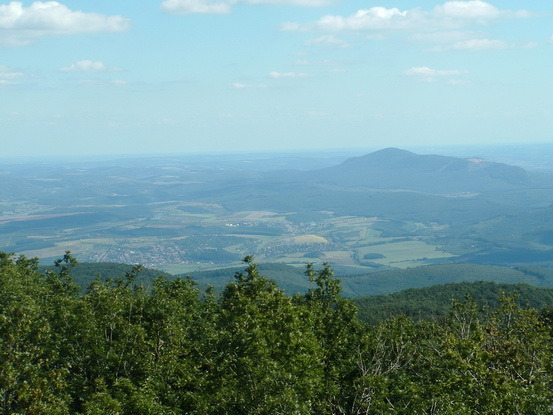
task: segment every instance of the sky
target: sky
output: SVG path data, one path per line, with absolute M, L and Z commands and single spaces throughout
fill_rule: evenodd
M 0 157 L 130 154 L 168 154 L 324 150 L 358 148 L 553 142 L 553 2 L 544 0 L 446 1 L 416 0 L 122 0 L 0 1 Z

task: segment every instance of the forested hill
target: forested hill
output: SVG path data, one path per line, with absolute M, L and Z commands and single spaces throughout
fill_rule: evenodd
M 455 301 L 462 302 L 466 300 L 467 296 L 473 299 L 478 306 L 488 310 L 495 310 L 500 304 L 502 296 L 514 296 L 520 306 L 530 307 L 540 309 L 553 306 L 553 288 L 537 287 L 522 283 L 510 284 L 500 284 L 489 281 L 453 283 L 422 288 L 414 288 L 391 294 L 354 298 L 353 302 L 357 305 L 360 319 L 371 324 L 375 324 L 392 317 L 402 315 L 417 320 L 428 320 L 444 318 L 450 314 Z
M 421 288 L 452 283 L 490 281 L 500 284 L 510 284 L 523 283 L 538 287 L 553 287 L 553 270 L 539 267 L 521 266 L 512 268 L 464 263 L 441 264 L 422 266 L 404 269 L 390 269 L 360 274 L 348 274 L 344 272 L 335 272 L 341 282 L 343 295 L 351 298 L 394 293 L 412 288 Z M 289 294 L 304 293 L 312 286 L 305 275 L 305 267 L 295 267 L 283 264 L 260 264 L 259 269 L 262 274 L 272 279 Z M 226 268 L 208 271 L 191 273 L 192 277 L 197 281 L 205 285 L 211 285 L 222 288 L 239 268 Z
M 133 265 L 117 263 L 92 263 L 80 262 L 70 269 L 71 276 L 77 285 L 84 290 L 97 279 L 103 280 L 117 278 L 133 272 L 134 267 Z M 175 276 L 162 271 L 157 270 L 145 267 L 140 267 L 135 279 L 136 283 L 151 287 L 156 278 L 163 277 L 170 280 L 175 279 Z M 39 272 L 44 273 L 51 271 L 55 271 L 58 269 L 53 265 L 51 266 L 39 266 Z
M 522 306 L 528 305 L 538 309 L 553 305 L 553 270 L 534 267 L 513 269 L 466 264 L 444 264 L 400 270 L 387 270 L 364 275 L 344 276 L 340 277 L 343 294 L 351 298 L 358 308 L 360 320 L 373 324 L 394 316 L 402 315 L 417 319 L 430 319 L 441 318 L 449 314 L 453 300 L 464 301 L 467 295 L 474 299 L 479 307 L 497 308 L 502 293 L 509 295 L 514 293 L 518 294 L 518 303 Z M 151 289 L 156 279 L 160 277 L 169 280 L 191 276 L 201 291 L 212 285 L 219 294 L 242 268 L 237 267 L 194 272 L 175 276 L 158 270 L 142 267 L 136 273 L 136 268 L 130 265 L 113 263 L 77 263 L 70 271 L 71 277 L 82 290 L 86 290 L 97 279 L 104 281 L 135 273 L 133 281 Z M 259 273 L 272 280 L 289 295 L 308 292 L 313 286 L 305 274 L 305 269 L 282 264 L 269 264 L 258 264 Z M 39 271 L 43 273 L 58 271 L 56 266 L 40 266 Z M 360 284 L 364 279 L 368 283 L 365 288 Z M 381 291 L 386 291 L 392 294 L 377 294 Z M 364 296 L 355 295 L 356 292 L 363 292 Z M 380 289 L 375 285 L 376 281 L 381 284 Z M 408 287 L 399 291 L 397 287 Z M 425 288 L 407 288 L 420 286 Z
M 344 186 L 363 186 L 380 189 L 408 189 L 422 191 L 445 193 L 466 192 L 475 192 L 514 189 L 531 186 L 534 182 L 544 184 L 538 175 L 534 175 L 519 167 L 488 161 L 478 158 L 470 158 L 466 159 L 439 155 L 421 155 L 395 148 L 389 148 L 358 157 L 350 158 L 338 165 L 307 173 L 319 182 L 332 183 Z
M 520 266 L 512 268 L 471 264 L 439 264 L 403 269 L 391 269 L 360 274 L 347 274 L 348 269 L 336 273 L 341 281 L 343 296 L 352 298 L 394 293 L 412 288 L 420 288 L 451 283 L 486 281 L 492 281 L 499 284 L 525 283 L 537 287 L 553 287 L 553 270 L 539 267 Z M 135 282 L 151 287 L 156 278 L 161 276 L 169 280 L 190 276 L 203 288 L 212 285 L 218 292 L 243 268 L 237 267 L 215 269 L 207 271 L 196 271 L 175 276 L 158 270 L 142 267 L 137 274 Z M 301 267 L 275 263 L 261 263 L 258 268 L 261 274 L 275 281 L 278 286 L 290 295 L 307 292 L 312 285 L 305 274 L 305 266 Z M 84 290 L 97 278 L 104 280 L 124 275 L 133 271 L 133 265 L 112 263 L 79 263 L 69 271 L 75 282 Z M 38 269 L 42 272 L 55 270 L 55 266 L 42 266 Z
M 553 287 L 553 270 L 539 267 L 519 266 L 513 268 L 463 263 L 456 263 L 452 264 L 440 264 L 423 266 L 404 269 L 392 269 L 374 272 L 361 275 L 343 276 L 341 278 L 345 293 L 352 297 L 357 297 L 371 295 L 388 294 L 412 288 L 421 288 L 439 284 L 458 282 L 492 281 L 498 283 L 525 283 L 539 287 Z
M 375 324 L 393 316 L 403 315 L 415 319 L 430 319 L 443 318 L 450 313 L 453 301 L 464 301 L 467 295 L 474 299 L 478 306 L 493 309 L 498 306 L 502 293 L 509 295 L 516 293 L 520 306 L 530 306 L 537 309 L 553 305 L 553 288 L 536 286 L 544 283 L 553 285 L 553 271 L 539 268 L 525 268 L 513 269 L 465 264 L 446 264 L 401 270 L 392 270 L 376 272 L 363 276 L 341 277 L 343 294 L 351 298 L 358 308 L 359 318 L 367 323 Z M 128 264 L 105 263 L 78 263 L 69 270 L 73 280 L 85 291 L 96 280 L 113 280 L 129 274 L 136 274 L 133 278 L 134 283 L 143 285 L 151 290 L 156 279 L 161 277 L 170 281 L 180 277 L 187 278 L 188 274 L 175 276 L 158 270 L 142 267 L 136 272 L 136 268 Z M 305 269 L 282 264 L 259 264 L 258 269 L 260 274 L 276 282 L 278 286 L 290 295 L 307 292 L 313 285 L 305 274 Z M 235 267 L 190 273 L 199 290 L 203 290 L 212 285 L 217 293 L 222 292 L 224 288 L 243 268 Z M 374 295 L 379 290 L 370 291 L 370 282 L 366 288 L 361 288 L 359 282 L 364 278 L 371 282 L 379 281 L 391 294 Z M 42 266 L 38 269 L 43 273 L 57 271 L 56 266 Z M 408 288 L 398 292 L 396 287 L 425 285 L 429 282 L 436 284 L 419 288 Z M 351 289 L 354 280 L 358 291 L 373 295 L 363 296 L 356 296 L 355 291 Z M 492 280 L 484 281 L 487 277 Z
M 211 285 L 217 290 L 222 290 L 226 284 L 230 281 L 236 273 L 242 271 L 244 267 L 233 267 L 202 271 L 193 271 L 188 273 L 175 275 L 155 269 L 140 266 L 133 282 L 151 288 L 157 278 L 162 277 L 168 280 L 173 280 L 181 277 L 186 279 L 189 275 L 198 283 L 199 287 L 206 288 Z M 106 262 L 102 263 L 79 262 L 69 270 L 74 281 L 82 290 L 86 290 L 95 280 L 99 279 L 103 281 L 120 277 L 135 271 L 135 266 L 126 264 Z M 278 286 L 290 294 L 306 292 L 311 285 L 305 274 L 305 267 L 296 267 L 284 264 L 272 263 L 258 265 L 259 271 L 265 276 L 277 282 Z M 58 270 L 55 265 L 39 266 L 39 272 L 44 273 Z

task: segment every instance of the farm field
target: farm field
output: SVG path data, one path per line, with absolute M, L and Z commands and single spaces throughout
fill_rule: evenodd
M 360 255 L 377 254 L 382 255 L 384 258 L 376 258 L 372 260 L 376 263 L 392 267 L 405 268 L 432 263 L 430 260 L 451 258 L 455 255 L 439 250 L 438 247 L 430 245 L 422 241 L 409 241 L 395 242 L 391 242 L 379 245 L 368 247 L 359 248 Z
M 371 228 L 379 219 L 350 216 L 336 217 L 327 213 L 328 218 L 296 223 L 286 219 L 286 214 L 264 211 L 248 211 L 223 214 L 218 206 L 197 204 L 192 207 L 197 210 L 202 209 L 204 213 L 192 213 L 185 211 L 193 206 L 174 202 L 152 205 L 150 217 L 97 225 L 57 229 L 57 236 L 28 235 L 25 239 L 48 246 L 24 250 L 19 252 L 29 257 L 38 257 L 46 261 L 59 257 L 65 250 L 71 250 L 81 261 L 102 262 L 138 263 L 173 273 L 182 273 L 238 265 L 244 255 L 255 255 L 258 261 L 302 265 L 309 262 L 326 262 L 344 266 L 366 268 L 366 264 L 356 258 L 371 253 L 381 254 L 383 258 L 375 259 L 372 263 L 382 266 L 404 267 L 428 263 L 428 260 L 453 256 L 415 239 L 407 241 L 381 237 L 381 232 Z M 99 233 L 108 234 L 112 237 L 98 237 Z M 33 217 L 33 222 L 40 221 Z

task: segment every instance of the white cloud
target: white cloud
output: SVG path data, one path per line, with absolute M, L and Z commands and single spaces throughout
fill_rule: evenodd
M 79 84 L 85 86 L 113 86 L 117 87 L 124 86 L 128 85 L 128 82 L 123 80 L 110 80 L 106 81 L 94 79 L 88 79 L 90 80 L 85 80 L 79 81 Z
M 473 39 L 480 35 L 472 31 L 451 31 L 440 31 L 432 32 L 416 33 L 409 37 L 411 40 L 423 42 L 428 42 L 438 44 L 450 44 L 464 40 Z
M 306 31 L 319 30 L 331 32 L 346 31 L 388 31 L 442 29 L 449 29 L 458 28 L 474 24 L 482 24 L 498 18 L 514 18 L 529 17 L 530 13 L 524 10 L 518 11 L 501 10 L 486 2 L 479 0 L 471 0 L 467 1 L 450 1 L 436 7 L 428 12 L 418 8 L 404 11 L 397 8 L 375 7 L 359 10 L 354 14 L 348 17 L 332 15 L 325 16 L 315 22 L 303 24 L 295 22 L 289 22 L 282 25 L 281 30 L 295 30 Z
M 533 48 L 538 47 L 538 44 L 534 42 L 520 43 L 512 43 L 512 44 L 499 40 L 480 38 L 474 38 L 476 39 L 471 39 L 455 42 L 449 45 L 438 46 L 431 49 L 431 51 L 459 50 L 474 51 L 495 50 L 499 50 L 519 48 Z
M 472 0 L 470 1 L 449 1 L 443 5 L 437 6 L 433 11 L 434 14 L 439 17 L 461 19 L 466 19 L 489 20 L 497 18 L 501 16 L 502 12 L 491 4 L 480 0 Z
M 214 14 L 224 14 L 230 12 L 230 2 L 225 2 L 215 3 L 203 0 L 165 0 L 162 4 L 162 9 L 170 13 L 177 14 L 209 13 Z
M 127 30 L 130 25 L 129 19 L 119 16 L 107 16 L 96 13 L 87 13 L 79 11 L 73 11 L 66 6 L 56 1 L 35 1 L 29 7 L 24 7 L 22 2 L 12 1 L 7 4 L 0 5 L 0 43 L 9 46 L 19 46 L 26 45 L 38 38 L 46 36 L 68 35 L 84 33 L 111 32 L 117 32 Z
M 477 51 L 493 49 L 506 49 L 510 46 L 505 42 L 500 40 L 482 39 L 469 39 L 471 40 L 460 41 L 455 43 L 449 47 L 449 49 L 462 50 L 468 50 Z
M 297 24 L 296 29 L 305 30 L 317 29 L 332 32 L 348 30 L 371 30 L 394 29 L 401 29 L 408 28 L 416 18 L 410 16 L 414 12 L 404 11 L 403 12 L 396 8 L 389 9 L 382 7 L 374 7 L 357 11 L 354 15 L 347 17 L 328 15 L 323 17 L 318 21 L 312 24 L 302 25 Z M 293 25 L 285 29 L 294 29 L 293 23 L 287 23 Z M 420 14 L 416 10 L 414 14 Z
M 238 0 L 235 2 L 242 2 L 250 4 L 257 4 L 280 5 L 302 6 L 305 7 L 319 7 L 326 6 L 333 3 L 333 0 Z
M 428 67 L 414 67 L 404 72 L 404 75 L 411 75 L 429 77 L 446 76 L 459 75 L 465 72 L 457 70 L 440 70 L 432 69 Z
M 61 71 L 66 72 L 88 72 L 111 71 L 120 71 L 120 68 L 111 68 L 106 65 L 102 62 L 98 61 L 85 60 L 81 60 L 71 64 L 65 67 L 60 68 Z
M 310 7 L 318 7 L 330 4 L 333 0 L 225 0 L 221 1 L 203 0 L 164 0 L 161 5 L 161 9 L 173 14 L 192 14 L 196 13 L 217 14 L 222 14 L 229 13 L 234 4 L 241 3 L 256 5 L 286 5 Z
M 236 89 L 259 88 L 266 88 L 266 85 L 262 84 L 247 84 L 236 82 L 232 84 L 231 83 L 231 88 Z
M 310 75 L 306 73 L 296 72 L 281 72 L 273 71 L 269 73 L 269 76 L 276 79 L 283 78 L 305 78 L 310 76 Z
M 336 48 L 349 48 L 350 46 L 345 40 L 339 39 L 332 35 L 325 35 L 306 41 L 305 44 L 307 46 L 328 46 Z
M 5 65 L 0 65 L 0 85 L 4 85 L 13 83 L 16 79 L 23 77 L 23 73 L 22 72 L 18 72 L 9 67 Z
M 18 78 L 23 76 L 23 73 L 14 71 L 14 70 L 9 67 L 5 65 L 0 65 L 0 78 L 7 79 L 13 79 Z
M 436 81 L 440 79 L 444 79 L 446 83 L 453 85 L 458 85 L 466 82 L 458 78 L 452 79 L 452 77 L 456 77 L 464 75 L 468 73 L 468 71 L 454 70 L 441 70 L 433 69 L 429 67 L 413 67 L 403 72 L 403 75 L 408 76 L 412 76 L 420 79 L 427 82 L 432 82 Z
M 417 33 L 410 36 L 410 40 L 421 42 L 433 43 L 437 45 L 432 47 L 427 51 L 438 52 L 453 50 L 460 50 L 475 51 L 508 49 L 521 48 L 534 48 L 539 46 L 536 42 L 516 43 L 509 43 L 504 41 L 485 38 L 483 33 L 468 31 L 442 31 L 422 33 Z

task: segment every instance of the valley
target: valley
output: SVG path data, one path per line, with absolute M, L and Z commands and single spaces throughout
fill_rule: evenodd
M 144 265 L 176 274 L 239 265 L 244 255 L 254 255 L 257 261 L 303 266 L 310 262 L 327 262 L 343 273 L 354 274 L 390 268 L 406 268 L 446 262 L 471 262 L 494 265 L 510 265 L 525 263 L 548 267 L 553 266 L 553 182 L 547 174 L 530 172 L 517 167 L 477 159 L 418 154 L 398 149 L 386 149 L 317 169 L 311 161 L 308 169 L 298 169 L 298 162 L 272 163 L 272 168 L 261 169 L 262 161 L 245 165 L 212 161 L 200 163 L 183 158 L 131 160 L 77 165 L 2 165 L 0 170 L 4 179 L 0 187 L 4 197 L 0 206 L 0 246 L 2 250 L 39 258 L 47 264 L 68 249 L 83 262 L 113 262 Z

